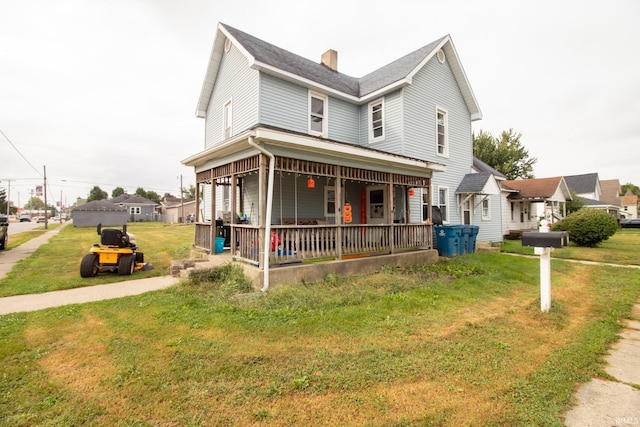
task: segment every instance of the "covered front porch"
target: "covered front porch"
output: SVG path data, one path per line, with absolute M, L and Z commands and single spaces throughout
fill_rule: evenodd
M 225 238 L 225 250 L 233 256 L 233 260 L 245 262 L 262 270 L 269 267 L 324 263 L 325 268 L 336 262 L 420 251 L 433 251 L 432 228 L 428 216 L 431 211 L 431 173 L 443 165 L 436 165 L 432 168 L 425 162 L 359 148 L 357 163 L 352 160 L 354 149 L 339 151 L 339 144 L 330 144 L 329 150 L 320 150 L 317 143 L 312 152 L 263 139 L 259 148 L 254 137 L 246 137 L 236 148 L 244 147 L 245 151 L 234 159 L 227 156 L 218 160 L 212 151 L 206 160 L 192 160 L 187 164 L 196 166 L 197 185 L 195 246 L 215 255 L 216 239 Z

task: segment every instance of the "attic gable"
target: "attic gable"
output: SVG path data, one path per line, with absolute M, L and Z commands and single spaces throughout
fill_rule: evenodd
M 314 62 L 273 45 L 227 25 L 219 23 L 196 111 L 197 117 L 205 117 L 227 39 L 242 52 L 252 68 L 283 79 L 295 82 L 356 103 L 364 103 L 395 89 L 411 84 L 412 77 L 441 49 L 445 54 L 473 120 L 478 120 L 483 117 L 451 39 L 448 35 L 441 38 L 407 55 L 360 78 L 355 78 L 331 69 L 320 62 Z

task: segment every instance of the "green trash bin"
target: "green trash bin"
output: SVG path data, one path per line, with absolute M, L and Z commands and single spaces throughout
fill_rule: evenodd
M 458 226 L 445 225 L 447 226 L 434 226 L 436 233 L 438 250 L 439 256 L 452 257 L 457 256 L 458 254 L 460 243 L 460 236 Z

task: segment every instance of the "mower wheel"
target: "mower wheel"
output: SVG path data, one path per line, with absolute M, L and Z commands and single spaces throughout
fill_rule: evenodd
M 135 265 L 134 258 L 134 255 L 121 255 L 118 265 L 118 275 L 122 276 L 125 275 L 131 275 L 134 271 Z
M 137 263 L 144 263 L 144 254 L 141 252 L 136 252 L 135 257 L 136 264 Z
M 80 270 L 80 274 L 82 278 L 92 277 L 96 276 L 98 272 L 98 255 L 91 253 L 83 256 L 81 263 Z

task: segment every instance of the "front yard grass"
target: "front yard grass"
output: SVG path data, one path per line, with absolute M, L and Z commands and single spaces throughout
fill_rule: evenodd
M 561 248 L 555 248 L 551 253 L 552 258 L 565 259 L 573 259 L 616 264 L 633 265 L 640 265 L 640 258 L 638 249 L 640 244 L 640 229 L 621 229 L 613 236 L 601 243 L 596 248 L 579 247 L 570 241 L 569 246 Z M 521 240 L 505 240 L 501 246 L 503 252 L 523 254 L 530 255 L 534 255 L 534 248 L 522 246 Z
M 165 290 L 132 297 L 0 317 L 0 426 L 98 425 L 271 426 L 312 425 L 369 426 L 444 426 L 457 425 L 562 426 L 562 414 L 570 408 L 576 385 L 604 373 L 601 360 L 640 293 L 640 277 L 637 270 L 552 261 L 552 305 L 550 313 L 539 312 L 538 260 L 495 253 L 477 253 L 430 265 L 419 265 L 405 269 L 383 267 L 381 273 L 354 278 L 329 277 L 322 283 L 272 287 L 267 294 L 252 293 L 237 267 L 225 266 L 204 277 Z
M 194 227 L 190 224 L 171 224 L 149 222 L 128 224 L 127 231 L 136 235 L 137 245 L 144 254 L 145 260 L 153 265 L 153 269 L 148 271 L 139 271 L 130 276 L 119 276 L 115 273 L 102 273 L 92 278 L 81 278 L 79 273 L 80 261 L 94 243 L 101 243 L 95 227 L 75 227 L 68 225 L 59 234 L 52 237 L 48 243 L 43 245 L 30 257 L 18 263 L 8 275 L 0 281 L 0 297 L 13 295 L 37 293 L 88 286 L 169 274 L 170 261 L 174 259 L 183 259 L 189 256 L 193 240 Z M 16 234 L 16 238 L 26 233 Z M 14 244 L 10 241 L 9 249 Z

